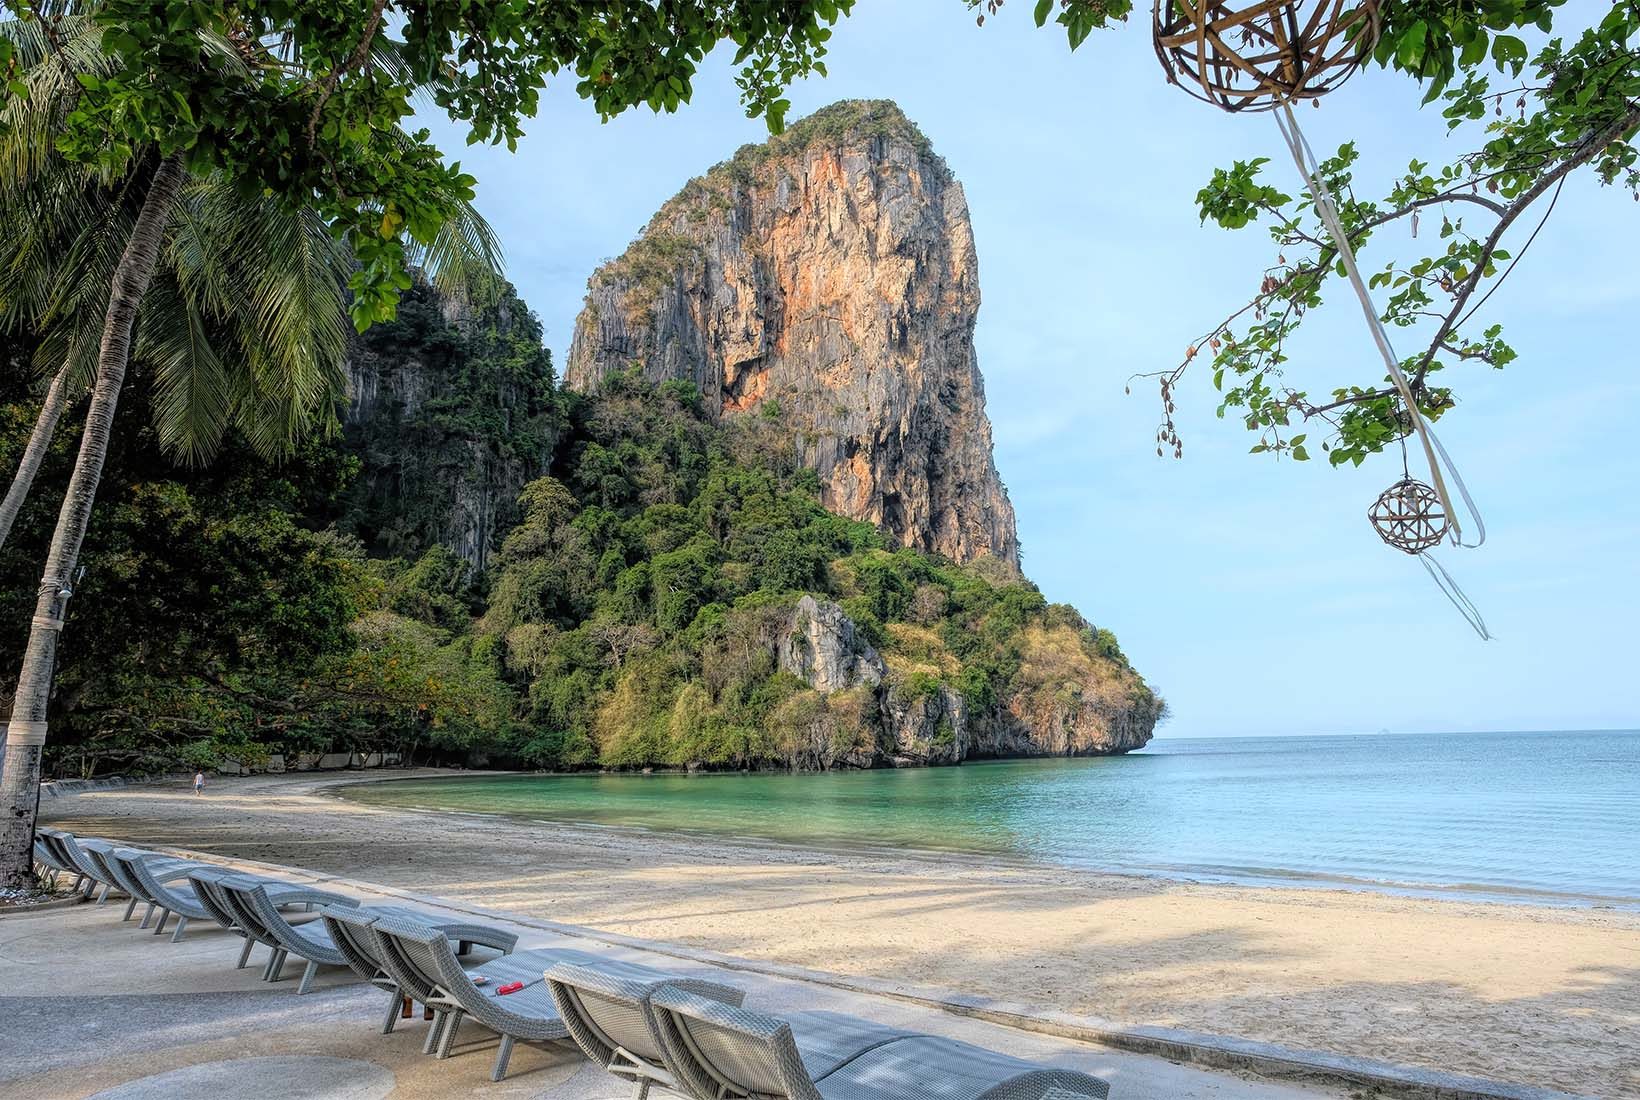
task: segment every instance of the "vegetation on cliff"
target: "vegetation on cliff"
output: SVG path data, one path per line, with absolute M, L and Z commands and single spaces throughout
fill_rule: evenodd
M 105 507 L 94 517 L 76 590 L 75 645 L 63 650 L 50 768 L 61 775 L 207 765 L 228 758 L 254 765 L 272 752 L 395 751 L 420 759 L 544 766 L 801 767 L 880 763 L 886 725 L 949 692 L 970 712 L 1043 714 L 1071 695 L 1096 689 L 1148 727 L 1160 707 L 1107 633 L 988 558 L 964 567 L 910 550 L 891 550 L 872 526 L 844 519 L 819 506 L 814 472 L 798 464 L 778 408 L 713 425 L 687 383 L 647 385 L 635 371 L 613 377 L 597 397 L 562 392 L 552 381 L 550 359 L 520 356 L 521 344 L 463 335 L 434 302 L 408 298 L 401 323 L 381 330 L 373 354 L 443 366 L 427 382 L 451 411 L 476 404 L 484 389 L 516 366 L 535 389 L 528 418 L 445 426 L 451 439 L 484 432 L 488 447 L 545 447 L 548 472 L 521 492 L 518 519 L 485 574 L 439 544 L 398 543 L 402 557 L 346 533 L 418 516 L 421 502 L 360 494 L 373 464 L 403 460 L 416 434 L 312 442 L 274 473 L 232 439 L 214 466 L 179 470 L 162 453 L 147 420 L 148 378 L 139 367 L 103 483 Z M 821 691 L 779 660 L 804 595 L 837 604 L 863 645 L 881 655 L 882 680 Z M 51 501 L 42 494 L 0 555 L 1 622 L 26 623 L 34 556 L 49 531 Z M 23 386 L 0 390 L 0 459 L 11 461 L 26 440 L 33 409 Z M 52 484 L 73 460 L 68 442 L 59 442 L 41 478 Z M 950 715 L 928 711 L 930 751 L 952 735 Z M 14 659 L 25 638 L 19 628 L 0 637 L 0 659 Z
M 892 719 L 869 683 L 823 692 L 783 665 L 778 655 L 803 595 L 834 601 L 886 666 L 885 691 L 901 704 L 945 690 L 959 694 L 969 711 L 990 713 L 1033 692 L 1080 693 L 1100 678 L 1116 703 L 1153 725 L 1160 704 L 1130 668 L 1110 632 L 1091 627 L 1069 606 L 1052 604 L 1011 569 L 985 557 L 965 568 L 907 548 L 891 551 L 875 527 L 836 516 L 819 506 L 816 474 L 787 457 L 790 435 L 777 408 L 713 426 L 691 384 L 673 380 L 651 388 L 635 370 L 609 377 L 596 397 L 575 397 L 568 441 L 552 476 L 533 483 L 524 494 L 526 513 L 498 557 L 480 633 L 501 640 L 508 668 L 527 692 L 531 763 L 618 766 L 809 766 L 879 761 Z
M 412 556 L 435 543 L 450 546 L 469 567 L 482 571 L 499 539 L 519 519 L 518 495 L 524 484 L 547 471 L 563 418 L 550 354 L 542 345 L 542 327 L 509 285 L 482 308 L 455 306 L 430 285 L 420 283 L 402 295 L 395 319 L 379 323 L 355 340 L 350 357 L 352 403 L 343 421 L 349 448 L 361 461 L 360 475 L 349 485 L 340 527 L 361 539 L 373 556 Z

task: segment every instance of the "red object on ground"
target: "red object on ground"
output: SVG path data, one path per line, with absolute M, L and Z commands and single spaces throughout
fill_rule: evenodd
M 521 981 L 515 981 L 497 988 L 497 995 L 506 995 L 517 992 L 523 989 L 526 985 Z

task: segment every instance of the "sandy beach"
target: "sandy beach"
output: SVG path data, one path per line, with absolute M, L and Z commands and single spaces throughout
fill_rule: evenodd
M 202 798 L 176 783 L 141 786 L 45 800 L 43 819 L 80 831 L 309 868 L 631 935 L 834 972 L 937 986 L 1132 1024 L 1168 1025 L 1611 1097 L 1640 1096 L 1640 913 L 1600 908 L 1562 908 L 1419 899 L 1355 892 L 1193 884 L 918 853 L 884 856 L 368 807 L 336 797 L 334 788 L 360 776 L 308 776 L 217 781 Z

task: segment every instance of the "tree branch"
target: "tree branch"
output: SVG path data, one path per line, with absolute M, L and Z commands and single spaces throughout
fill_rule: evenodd
M 342 77 L 362 65 L 368 56 L 370 46 L 383 18 L 387 0 L 373 0 L 371 11 L 362 33 L 360 41 L 352 54 L 343 65 L 333 70 L 325 79 L 321 94 L 311 113 L 306 129 L 306 140 L 310 149 L 314 144 L 317 128 L 323 109 L 333 95 Z
M 1508 228 L 1539 198 L 1569 173 L 1594 158 L 1610 144 L 1640 125 L 1640 104 L 1631 104 L 1629 110 L 1605 128 L 1589 136 L 1578 151 L 1561 162 L 1510 203 L 1482 245 L 1481 252 L 1473 270 L 1458 290 L 1453 306 L 1422 356 L 1409 382 L 1415 396 L 1421 386 L 1436 353 L 1455 327 L 1467 304 L 1484 275 L 1487 264 Z

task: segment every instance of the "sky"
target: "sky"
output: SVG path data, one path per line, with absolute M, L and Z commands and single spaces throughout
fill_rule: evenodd
M 1233 233 L 1199 225 L 1193 197 L 1217 165 L 1269 155 L 1268 178 L 1293 193 L 1300 185 L 1269 115 L 1230 117 L 1165 84 L 1142 17 L 1071 52 L 1058 29 L 1035 29 L 1026 0 L 1014 0 L 979 28 L 960 0 L 860 0 L 829 43 L 828 74 L 792 88 L 793 118 L 843 98 L 893 98 L 924 131 L 965 188 L 974 225 L 983 298 L 975 336 L 1001 472 L 1017 509 L 1026 572 L 1046 593 L 1116 632 L 1129 659 L 1169 702 L 1168 737 L 1640 727 L 1635 628 L 1640 619 L 1640 450 L 1632 442 L 1640 385 L 1631 329 L 1640 304 L 1640 211 L 1627 193 L 1585 180 L 1567 186 L 1549 225 L 1485 309 L 1521 354 L 1507 369 L 1449 371 L 1462 403 L 1438 429 L 1481 507 L 1490 537 L 1483 549 L 1440 552 L 1497 637 L 1483 643 L 1451 609 L 1415 561 L 1382 545 L 1364 518 L 1370 502 L 1401 473 L 1390 455 L 1344 471 L 1247 454 L 1253 439 L 1237 422 L 1219 420 L 1207 371 L 1192 373 L 1179 390 L 1183 460 L 1155 456 L 1156 390 L 1129 376 L 1173 366 L 1194 337 L 1248 298 L 1272 251 L 1262 228 Z M 562 364 L 591 270 L 624 250 L 655 209 L 688 179 L 767 133 L 738 106 L 728 51 L 718 51 L 696 79 L 694 101 L 672 116 L 638 111 L 603 125 L 567 80 L 550 87 L 518 150 L 462 146 L 460 133 L 433 127 L 480 182 L 478 204 L 506 244 L 509 276 L 545 324 L 547 344 Z M 1299 117 L 1318 151 L 1356 140 L 1361 191 L 1379 194 L 1413 157 L 1439 165 L 1465 148 L 1407 78 L 1368 70 Z M 1382 376 L 1356 303 L 1335 293 L 1295 347 L 1293 380 L 1317 392 Z M 1378 238 L 1379 255 L 1422 256 L 1402 227 Z M 1594 0 L 1572 0 L 1561 13 L 1569 22 L 1595 9 Z

